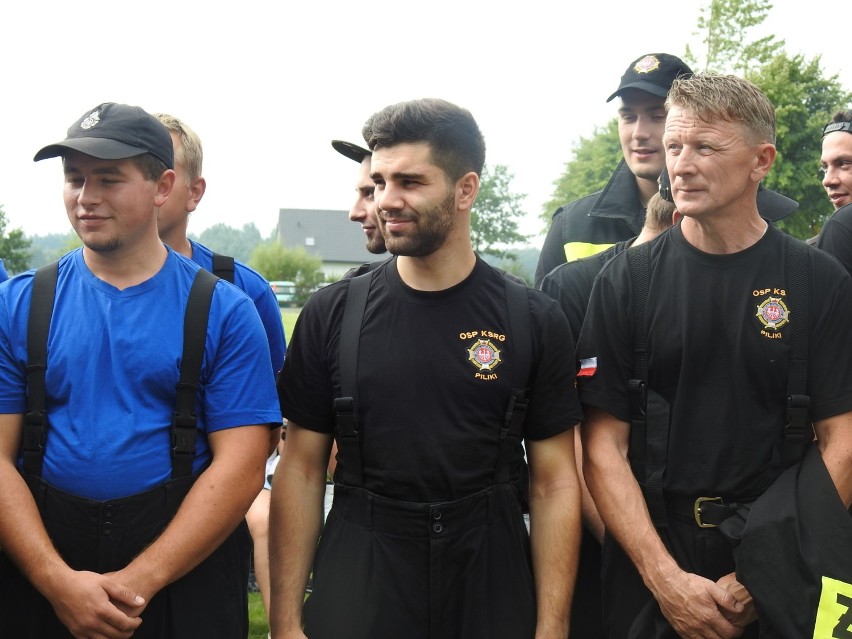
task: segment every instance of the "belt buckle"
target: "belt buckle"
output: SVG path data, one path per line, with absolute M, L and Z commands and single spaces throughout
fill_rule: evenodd
M 704 523 L 701 518 L 701 505 L 705 502 L 715 502 L 722 503 L 722 497 L 698 497 L 694 503 L 693 509 L 695 521 L 700 528 L 708 528 L 717 527 L 717 524 L 708 523 Z

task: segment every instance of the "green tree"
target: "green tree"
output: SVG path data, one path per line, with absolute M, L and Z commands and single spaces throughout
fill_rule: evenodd
M 198 237 L 198 241 L 219 253 L 232 256 L 243 262 L 247 262 L 255 249 L 262 241 L 261 234 L 253 223 L 246 224 L 240 229 L 235 229 L 225 224 L 220 223 L 205 229 Z
M 249 261 L 249 265 L 270 281 L 282 280 L 295 282 L 296 288 L 296 298 L 299 305 L 303 304 L 311 293 L 324 279 L 321 269 L 323 261 L 318 257 L 308 255 L 303 248 L 287 249 L 276 242 L 266 242 L 257 246 L 254 250 Z
M 29 269 L 31 240 L 27 239 L 21 229 L 16 229 L 6 232 L 7 223 L 6 214 L 1 204 L 0 206 L 0 256 L 3 260 L 4 266 L 10 275 L 24 271 Z
M 551 200 L 545 203 L 541 216 L 545 224 L 545 230 L 549 228 L 552 215 L 558 207 L 595 192 L 604 187 L 622 157 L 622 153 L 618 133 L 618 121 L 614 118 L 604 126 L 596 128 L 591 137 L 581 137 L 573 150 L 573 158 L 566 163 L 562 175 L 554 181 L 555 189 Z
M 518 232 L 518 220 L 524 216 L 522 205 L 525 194 L 517 194 L 511 191 L 511 181 L 514 177 L 505 165 L 497 165 L 490 167 L 486 165 L 483 170 L 478 194 L 471 213 L 471 238 L 474 250 L 482 254 L 489 254 L 501 257 L 509 256 L 508 246 L 524 242 L 529 238 Z
M 82 246 L 82 242 L 77 234 L 72 230 L 62 234 L 58 233 L 41 236 L 36 235 L 31 238 L 31 255 L 29 264 L 29 268 L 37 268 L 59 259 L 63 255 L 68 252 Z
M 749 31 L 763 22 L 773 6 L 771 0 L 711 0 L 710 4 L 701 8 L 697 23 L 698 31 L 693 34 L 703 37 L 704 50 L 700 62 L 687 44 L 684 60 L 696 71 L 701 69 L 718 73 L 733 72 L 744 76 L 753 66 L 767 64 L 783 48 L 784 40 L 776 41 L 774 34 L 752 41 L 747 40 Z
M 789 218 L 779 223 L 779 227 L 797 237 L 805 239 L 817 234 L 832 210 L 817 173 L 821 151 L 821 130 L 832 114 L 852 101 L 852 95 L 843 89 L 836 75 L 826 78 L 821 70 L 819 56 L 808 62 L 800 55 L 791 57 L 781 53 L 768 64 L 747 76 L 766 94 L 776 107 L 776 145 L 778 152 L 774 166 L 764 181 L 764 185 L 799 202 L 799 209 Z

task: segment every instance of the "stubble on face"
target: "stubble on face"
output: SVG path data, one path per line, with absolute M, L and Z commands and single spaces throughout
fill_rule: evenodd
M 386 248 L 393 255 L 413 257 L 424 257 L 430 255 L 442 247 L 454 226 L 455 220 L 455 194 L 453 188 L 448 188 L 446 195 L 438 204 L 418 212 L 383 212 L 379 214 L 380 225 Z M 386 221 L 399 220 L 412 220 L 417 230 L 412 234 L 395 233 L 387 230 Z

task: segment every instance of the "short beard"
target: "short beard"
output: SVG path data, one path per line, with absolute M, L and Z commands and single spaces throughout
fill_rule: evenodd
M 368 252 L 372 254 L 382 254 L 387 252 L 385 241 L 377 225 L 376 232 L 372 238 L 368 238 L 365 245 Z
M 454 190 L 450 190 L 447 196 L 436 206 L 419 216 L 418 232 L 417 236 L 401 237 L 395 237 L 389 234 L 384 238 L 387 251 L 394 255 L 414 257 L 424 257 L 430 255 L 439 249 L 444 243 L 454 225 L 453 211 L 455 202 Z

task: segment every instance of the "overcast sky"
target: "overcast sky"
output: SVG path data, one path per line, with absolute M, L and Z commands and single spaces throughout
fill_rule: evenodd
M 370 114 L 388 104 L 418 97 L 440 97 L 471 109 L 486 138 L 488 164 L 505 164 L 514 175 L 513 191 L 526 194 L 524 233 L 540 232 L 538 217 L 576 142 L 615 116 L 616 103 L 605 103 L 630 61 L 647 52 L 683 53 L 687 43 L 700 50 L 701 44 L 694 32 L 703 0 L 609 1 L 579 4 L 546 0 L 478 0 L 278 2 L 247 0 L 233 3 L 181 0 L 164 3 L 80 3 L 34 0 L 4 3 L 0 10 L 3 50 L 2 75 L 5 90 L 0 107 L 0 198 L 10 226 L 31 235 L 69 231 L 61 198 L 61 161 L 31 162 L 39 147 L 64 139 L 66 130 L 81 114 L 104 101 L 122 102 L 177 115 L 197 131 L 204 145 L 207 192 L 189 227 L 196 233 L 217 222 L 239 227 L 252 221 L 265 237 L 276 227 L 278 208 L 349 209 L 356 165 L 331 149 L 331 138 L 360 141 L 360 127 Z M 806 6 L 799 0 L 778 0 L 762 28 L 785 41 L 788 54 L 821 55 L 825 74 L 838 74 L 845 89 L 852 89 L 852 67 L 843 31 L 849 0 L 830 0 Z

